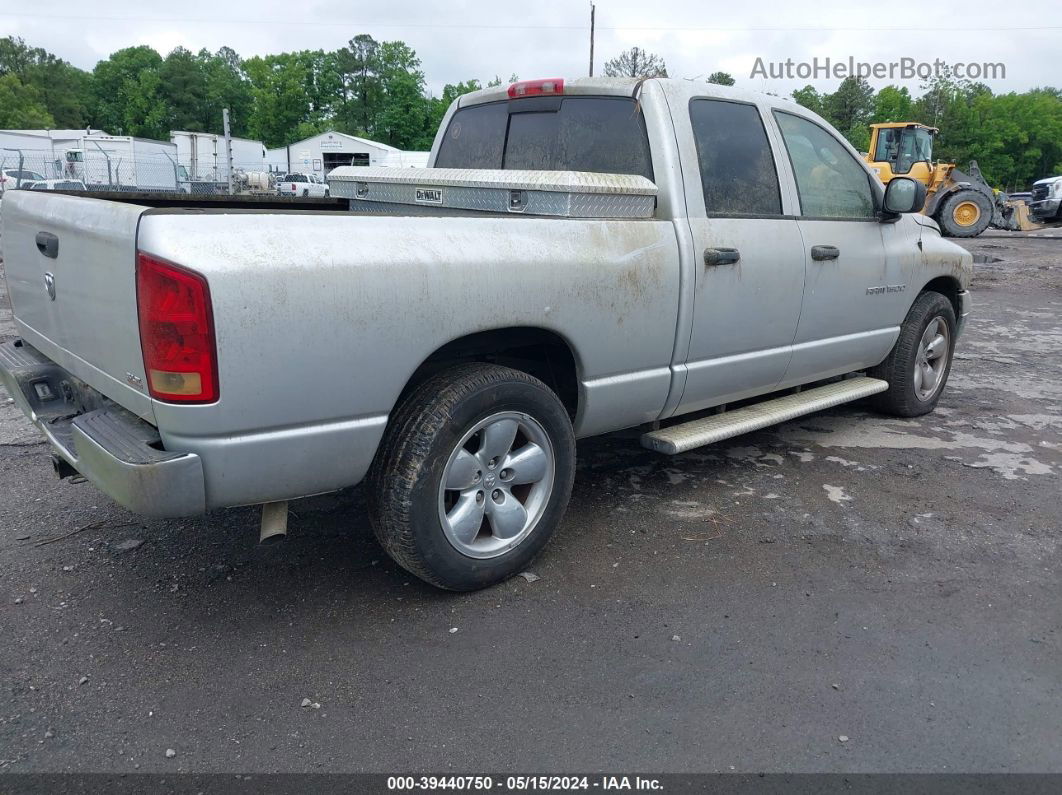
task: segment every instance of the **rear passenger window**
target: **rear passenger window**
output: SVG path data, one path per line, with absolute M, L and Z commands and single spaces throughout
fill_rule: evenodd
M 693 99 L 690 105 L 690 115 L 698 156 L 706 213 L 710 215 L 781 215 L 781 204 L 777 172 L 764 127 L 757 108 L 752 105 L 712 99 Z
M 813 122 L 792 114 L 775 111 L 775 116 L 781 130 L 795 174 L 802 215 L 815 217 L 868 219 L 874 217 L 874 203 L 868 174 L 843 145 L 831 134 Z
M 501 169 L 508 119 L 506 102 L 496 102 L 459 109 L 454 115 L 441 142 L 435 165 L 440 168 L 487 169 Z

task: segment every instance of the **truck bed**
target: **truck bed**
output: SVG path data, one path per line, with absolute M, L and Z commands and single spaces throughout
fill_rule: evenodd
M 267 195 L 191 195 L 183 193 L 170 193 L 139 191 L 48 191 L 49 195 L 65 195 L 159 208 L 218 209 L 329 211 L 342 212 L 349 210 L 349 202 L 344 199 L 328 197 L 312 197 L 291 199 Z
M 580 340 L 578 380 L 569 387 L 580 395 L 575 433 L 589 436 L 607 425 L 632 426 L 657 416 L 670 388 L 680 274 L 677 233 L 671 220 L 549 217 L 463 210 L 458 217 L 410 217 L 412 207 L 372 216 L 346 210 L 345 200 L 282 201 L 221 197 L 116 196 L 112 201 L 50 192 L 20 191 L 5 198 L 2 215 L 5 269 L 19 337 L 66 373 L 158 430 L 163 449 L 197 456 L 203 465 L 206 508 L 274 501 L 354 485 L 364 476 L 396 401 L 416 368 L 446 345 L 500 329 L 528 329 L 567 352 L 565 340 Z M 138 251 L 202 276 L 209 284 L 220 396 L 212 403 L 183 405 L 150 398 L 138 323 L 137 274 Z

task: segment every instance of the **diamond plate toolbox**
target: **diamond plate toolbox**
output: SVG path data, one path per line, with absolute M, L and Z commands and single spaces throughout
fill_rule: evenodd
M 657 187 L 643 176 L 566 171 L 406 168 L 372 168 L 345 166 L 334 169 L 327 177 L 332 197 L 350 199 L 352 210 L 398 212 L 404 206 L 421 208 L 417 214 L 435 209 L 581 218 L 651 218 L 655 210 Z

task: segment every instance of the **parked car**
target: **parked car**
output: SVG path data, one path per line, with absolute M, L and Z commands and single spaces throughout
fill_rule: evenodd
M 65 179 L 46 179 L 34 182 L 30 185 L 30 189 L 35 190 L 81 191 L 87 190 L 85 183 L 81 180 Z
M 969 304 L 972 255 L 941 237 L 936 223 L 920 214 L 925 186 L 903 177 L 884 188 L 844 138 L 820 117 L 788 99 L 693 81 L 589 79 L 524 82 L 463 95 L 446 112 L 427 169 L 336 169 L 331 187 L 355 188 L 358 202 L 299 213 L 221 209 L 193 199 L 155 212 L 150 199 L 122 202 L 21 190 L 5 197 L 2 217 L 8 285 L 19 338 L 0 345 L 0 376 L 12 397 L 49 440 L 59 476 L 81 474 L 128 509 L 157 516 L 191 515 L 228 506 L 263 504 L 263 534 L 284 528 L 288 500 L 365 483 L 369 515 L 383 547 L 408 571 L 439 587 L 462 590 L 486 586 L 523 570 L 560 523 L 573 487 L 576 439 L 642 425 L 645 446 L 671 454 L 867 395 L 879 410 L 905 418 L 932 412 L 946 384 Z
M 312 197 L 322 197 L 329 196 L 329 188 L 314 175 L 292 173 L 286 175 L 276 183 L 276 191 L 279 196 Z
M 0 193 L 7 189 L 23 188 L 27 182 L 34 182 L 46 179 L 45 176 L 35 171 L 23 169 L 4 169 L 0 171 Z
M 1031 200 L 1029 204 L 1029 211 L 1034 220 L 1043 223 L 1062 221 L 1062 175 L 1039 180 L 1033 184 Z

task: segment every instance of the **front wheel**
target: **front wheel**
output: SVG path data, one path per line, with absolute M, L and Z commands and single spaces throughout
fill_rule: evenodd
M 476 363 L 451 368 L 427 380 L 408 396 L 393 416 L 368 476 L 369 513 L 377 537 L 388 554 L 407 571 L 439 588 L 464 591 L 485 587 L 521 572 L 546 543 L 564 514 L 574 481 L 575 449 L 573 429 L 565 406 L 545 384 L 525 373 L 505 367 Z
M 877 409 L 885 413 L 903 417 L 912 417 L 927 414 L 935 408 L 949 376 L 955 341 L 956 323 L 954 309 L 950 301 L 940 293 L 924 292 L 918 296 L 908 313 L 896 342 L 888 357 L 880 364 L 868 371 L 869 376 L 886 380 L 890 388 L 872 399 Z
M 967 189 L 957 191 L 945 200 L 938 214 L 938 222 L 946 235 L 954 237 L 976 237 L 989 227 L 993 214 L 993 206 L 988 197 L 979 191 Z

